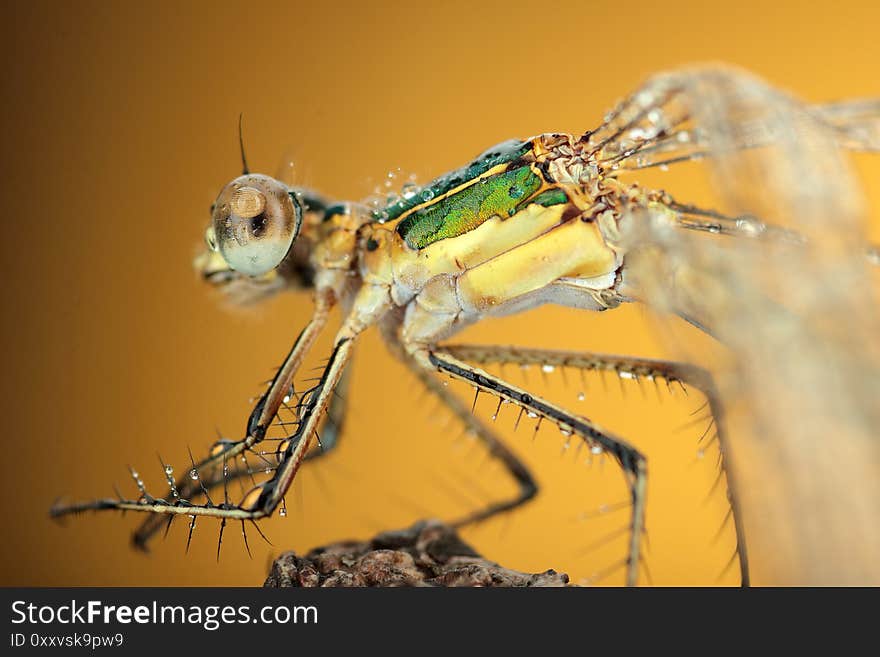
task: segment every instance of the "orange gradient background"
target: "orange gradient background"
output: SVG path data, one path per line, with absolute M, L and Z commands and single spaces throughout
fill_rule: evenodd
M 112 494 L 112 481 L 131 492 L 124 465 L 135 464 L 158 495 L 165 491 L 155 452 L 182 468 L 188 444 L 199 454 L 215 439 L 215 429 L 240 438 L 250 404 L 309 316 L 308 296 L 286 295 L 254 310 L 229 312 L 199 281 L 191 269 L 216 191 L 239 172 L 235 125 L 242 111 L 251 168 L 271 174 L 292 153 L 295 181 L 335 198 L 362 199 L 395 167 L 426 181 L 501 140 L 552 131 L 581 132 L 596 125 L 608 108 L 651 73 L 691 63 L 717 60 L 740 65 L 812 102 L 880 94 L 880 6 L 876 3 L 746 2 L 381 2 L 189 2 L 185 3 L 37 2 L 6 5 L 3 18 L 3 188 L 4 348 L 1 585 L 259 585 L 272 554 L 403 526 L 424 515 L 450 518 L 463 508 L 435 482 L 472 476 L 472 459 L 437 418 L 438 412 L 371 331 L 357 353 L 347 429 L 339 451 L 304 469 L 288 499 L 289 515 L 262 523 L 274 546 L 250 536 L 254 559 L 248 557 L 232 525 L 217 563 L 215 524 L 200 526 L 187 556 L 183 522 L 148 557 L 131 551 L 126 538 L 136 519 L 109 514 L 70 519 L 63 528 L 47 519 L 47 509 L 60 494 L 79 499 Z M 712 542 L 726 510 L 716 497 L 702 504 L 713 477 L 710 468 L 693 463 L 698 432 L 675 433 L 695 404 L 677 396 L 662 405 L 642 400 L 637 390 L 624 396 L 600 393 L 579 409 L 633 439 L 651 458 L 649 563 L 656 584 L 713 584 L 729 553 L 731 536 Z M 544 491 L 528 509 L 464 532 L 478 550 L 507 566 L 535 571 L 552 567 L 587 576 L 593 568 L 574 553 L 597 537 L 572 517 L 622 494 L 579 496 L 592 473 L 561 453 L 559 435 L 534 441 L 521 428 L 510 443 L 535 469 Z M 597 315 L 552 308 L 474 326 L 460 340 L 663 356 L 666 352 L 654 319 L 638 307 Z M 701 177 L 668 178 L 678 198 L 697 201 L 710 198 Z M 860 174 L 868 184 L 878 181 L 880 163 L 860 157 Z M 550 382 L 551 392 L 573 402 L 577 389 Z M 879 185 L 868 194 L 875 218 L 880 207 Z M 492 401 L 481 400 L 479 412 L 491 415 Z M 489 467 L 486 489 L 499 477 Z M 736 583 L 730 570 L 719 581 Z

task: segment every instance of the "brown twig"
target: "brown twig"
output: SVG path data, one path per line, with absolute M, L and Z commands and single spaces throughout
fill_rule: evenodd
M 314 549 L 303 557 L 287 551 L 275 560 L 264 586 L 271 587 L 473 586 L 504 587 L 555 587 L 568 585 L 568 575 L 549 570 L 536 574 L 523 573 L 505 568 L 483 558 L 462 541 L 454 529 L 436 520 L 419 521 L 407 529 L 381 533 L 367 542 L 346 541 Z

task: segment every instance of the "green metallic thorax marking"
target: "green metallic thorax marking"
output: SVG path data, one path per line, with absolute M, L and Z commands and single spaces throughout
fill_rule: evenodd
M 530 151 L 532 147 L 532 141 L 510 140 L 499 144 L 487 150 L 465 166 L 439 177 L 411 196 L 403 197 L 381 209 L 373 212 L 373 218 L 382 221 L 388 221 L 396 219 L 413 208 L 437 198 L 475 178 L 498 165 L 512 162 L 520 158 Z
M 437 241 L 461 235 L 475 228 L 490 218 L 496 216 L 505 218 L 516 213 L 544 183 L 534 171 L 527 165 L 484 178 L 472 185 L 435 203 L 415 211 L 400 222 L 396 230 L 410 248 L 421 249 Z
M 544 191 L 528 201 L 528 203 L 533 203 L 538 204 L 544 207 L 548 207 L 559 204 L 568 202 L 568 197 L 564 190 L 557 188 L 552 188 Z

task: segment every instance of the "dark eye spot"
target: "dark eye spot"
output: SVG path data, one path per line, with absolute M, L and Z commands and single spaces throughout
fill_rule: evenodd
M 371 238 L 367 240 L 366 247 L 368 251 L 374 251 L 379 247 L 379 243 L 375 240 Z
M 261 213 L 261 214 L 254 217 L 250 220 L 251 230 L 252 234 L 256 237 L 260 237 L 265 230 L 266 226 L 266 218 L 265 213 Z

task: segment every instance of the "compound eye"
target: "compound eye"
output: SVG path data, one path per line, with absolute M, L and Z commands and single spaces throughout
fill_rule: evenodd
M 211 241 L 232 269 L 250 276 L 260 276 L 277 267 L 287 254 L 300 228 L 302 217 L 302 209 L 285 186 L 272 178 L 258 174 L 248 174 L 234 180 L 222 189 L 215 203 L 210 230 L 214 230 Z

